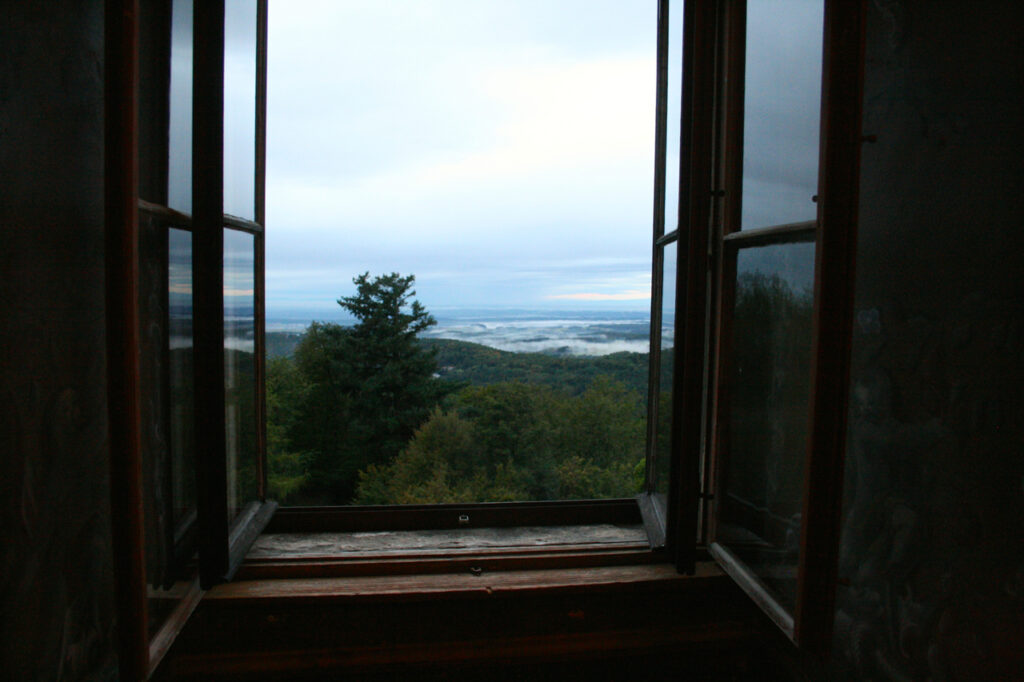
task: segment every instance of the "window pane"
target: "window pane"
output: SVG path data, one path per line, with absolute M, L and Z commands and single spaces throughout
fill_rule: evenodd
M 739 252 L 733 320 L 727 423 L 723 436 L 728 448 L 724 465 L 717 540 L 728 546 L 779 599 L 782 607 L 794 608 L 800 532 L 803 474 L 808 429 L 809 381 L 814 245 L 808 242 L 746 249 Z
M 196 508 L 194 421 L 194 396 L 192 312 L 192 241 L 190 231 L 171 228 L 168 235 L 169 249 L 169 369 L 171 397 L 170 402 L 170 440 L 174 520 L 175 528 L 179 531 L 188 523 Z
M 671 447 L 671 427 L 673 406 L 672 395 L 674 344 L 674 332 L 676 301 L 676 278 L 678 254 L 678 242 L 675 241 L 663 247 L 663 296 L 661 310 L 662 315 L 660 337 L 661 358 L 660 362 L 657 419 L 653 449 L 654 461 L 652 471 L 653 478 L 651 489 L 657 496 L 664 509 L 669 485 L 669 466 Z
M 255 152 L 257 3 L 253 0 L 228 0 L 225 5 L 224 121 L 224 213 L 251 220 L 255 220 Z
M 818 0 L 752 0 L 747 5 L 747 41 L 744 107 L 744 151 L 741 225 L 744 229 L 814 220 L 817 208 L 811 199 L 817 192 L 818 151 L 823 21 L 823 3 Z
M 657 2 L 447 0 L 443 3 L 335 3 L 310 23 L 311 4 L 292 2 L 272 17 L 268 58 L 268 218 L 275 228 L 267 233 L 267 430 L 268 494 L 286 504 L 373 504 L 632 497 L 644 486 L 649 333 L 656 70 Z M 392 273 L 416 277 L 403 313 L 418 299 L 438 322 L 420 329 L 415 346 L 399 335 L 366 344 L 384 325 L 385 305 L 337 305 L 359 293 L 352 279 L 368 272 L 371 283 Z M 392 280 L 366 296 L 398 292 Z M 391 343 L 402 351 L 380 358 Z
M 228 512 L 229 520 L 234 518 L 245 504 L 255 499 L 258 493 L 255 404 L 256 392 L 254 366 L 255 352 L 254 235 L 225 228 L 224 235 L 224 306 L 226 443 Z
M 140 274 L 143 291 L 139 307 L 146 320 L 142 342 L 144 394 L 152 398 L 143 402 L 143 422 L 153 427 L 145 430 L 145 502 L 148 616 L 148 636 L 155 636 L 184 595 L 189 585 L 180 563 L 189 551 L 182 534 L 195 519 L 196 500 L 192 433 L 191 298 L 191 254 L 190 233 L 165 226 L 143 214 L 140 218 L 140 247 L 143 263 L 167 263 L 167 269 L 143 267 Z
M 193 54 L 193 0 L 174 0 L 172 7 L 168 146 L 168 207 L 190 215 L 192 209 L 192 136 Z
M 677 229 L 678 224 L 679 173 L 680 167 L 680 142 L 683 46 L 683 0 L 670 1 L 669 23 L 667 113 L 666 148 L 665 202 L 664 233 Z

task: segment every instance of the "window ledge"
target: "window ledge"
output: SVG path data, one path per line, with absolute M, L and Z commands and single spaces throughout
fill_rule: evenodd
M 227 604 L 286 602 L 297 604 L 302 602 L 401 601 L 437 598 L 471 598 L 531 593 L 617 591 L 626 590 L 708 588 L 713 582 L 729 580 L 714 562 L 700 562 L 693 576 L 680 575 L 672 566 L 664 563 L 643 565 L 523 570 L 513 570 L 401 575 L 384 575 L 345 577 L 242 580 L 217 586 L 206 593 L 203 601 Z
M 694 576 L 681 575 L 668 563 L 599 567 L 346 577 L 243 580 L 210 589 L 163 667 L 161 679 L 307 679 L 335 679 L 339 676 L 373 679 L 505 679 L 530 679 L 562 664 L 568 678 L 602 678 L 608 665 L 618 671 L 611 679 L 627 679 L 645 665 L 674 670 L 706 670 L 710 678 L 735 676 L 736 671 L 749 668 L 750 644 L 761 636 L 763 616 L 713 562 L 700 562 Z
M 426 574 L 474 574 L 533 569 L 560 569 L 657 563 L 664 559 L 649 549 L 643 527 L 638 524 L 605 524 L 442 529 L 375 532 L 281 533 L 265 534 L 254 544 L 237 576 L 240 580 L 284 579 Z

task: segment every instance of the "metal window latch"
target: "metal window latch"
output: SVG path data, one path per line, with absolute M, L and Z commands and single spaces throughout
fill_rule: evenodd
M 460 526 L 465 526 L 469 525 L 470 520 L 468 515 L 463 514 L 458 517 L 458 522 Z

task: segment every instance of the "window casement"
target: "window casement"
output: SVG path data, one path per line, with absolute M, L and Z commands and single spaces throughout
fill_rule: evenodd
M 683 573 L 691 573 L 705 548 L 799 646 L 815 653 L 827 651 L 830 636 L 845 430 L 860 134 L 863 2 L 782 3 L 768 13 L 818 16 L 811 54 L 797 60 L 821 86 L 803 101 L 821 125 L 807 133 L 814 162 L 796 215 L 758 219 L 746 154 L 756 147 L 755 128 L 771 136 L 773 121 L 748 103 L 757 89 L 749 64 L 771 67 L 772 51 L 752 56 L 749 47 L 793 38 L 770 33 L 780 22 L 753 20 L 768 0 L 658 0 L 657 113 L 652 251 L 651 342 L 645 487 L 637 500 L 433 506 L 426 508 L 329 508 L 282 510 L 272 522 L 282 529 L 308 531 L 486 525 L 642 519 L 652 548 Z M 129 679 L 151 673 L 207 587 L 232 578 L 252 542 L 275 514 L 276 504 L 266 498 L 263 297 L 267 1 L 126 0 L 107 3 L 107 191 L 111 300 L 126 314 L 110 318 L 111 396 L 111 419 L 112 483 L 129 491 L 115 527 L 115 550 L 127 566 L 120 585 L 124 671 Z M 673 319 L 673 338 L 661 338 L 662 326 Z M 788 158 L 769 172 L 786 177 Z
M 704 130 L 715 146 L 709 184 L 698 193 L 712 199 L 705 243 L 693 234 L 693 246 L 710 257 L 694 276 L 710 282 L 706 356 L 707 390 L 704 400 L 703 446 L 708 457 L 704 483 L 712 498 L 706 539 L 709 552 L 802 650 L 824 655 L 830 645 L 836 576 L 849 368 L 857 210 L 864 16 L 864 3 L 728 0 L 715 4 L 715 47 L 705 57 L 715 63 L 715 91 L 703 90 L 714 116 Z M 684 407 L 683 422 L 697 419 L 695 408 Z M 696 424 L 688 435 L 696 440 Z

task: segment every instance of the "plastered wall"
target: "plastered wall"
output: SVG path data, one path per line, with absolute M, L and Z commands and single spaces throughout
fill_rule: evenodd
M 864 133 L 878 138 L 863 148 L 849 449 L 846 466 L 834 675 L 838 679 L 910 680 L 1014 679 L 1023 670 L 1024 626 L 1024 367 L 1024 134 L 1024 54 L 1018 37 L 1023 15 L 1018 2 L 979 3 L 944 0 L 876 0 L 869 3 Z
M 103 279 L 102 114 L 103 3 L 67 0 L 56 2 L 4 2 L 0 8 L 0 415 L 0 637 L 0 678 L 15 680 L 111 679 L 116 673 L 106 433 Z

